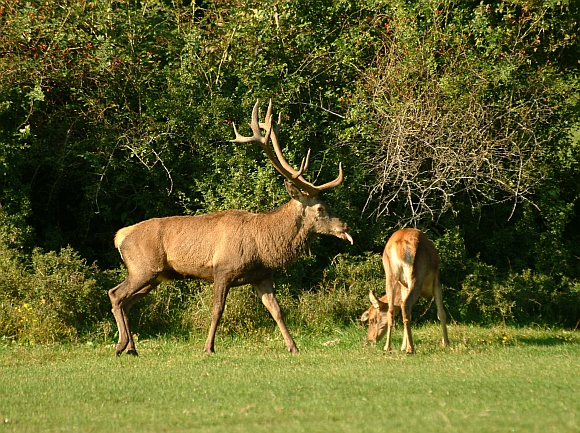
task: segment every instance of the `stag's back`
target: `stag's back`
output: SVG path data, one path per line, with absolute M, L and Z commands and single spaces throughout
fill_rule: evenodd
M 244 241 L 241 227 L 246 226 L 252 215 L 244 211 L 225 211 L 199 216 L 178 216 L 162 218 L 153 218 L 119 230 L 115 237 L 115 244 L 129 271 L 133 269 L 142 268 L 154 273 L 166 273 L 173 277 L 177 275 L 212 279 L 213 269 L 219 257 L 227 255 L 232 260 L 240 256 L 241 245 Z M 246 249 L 251 247 L 246 244 Z
M 161 278 L 194 277 L 212 280 L 215 268 L 236 274 L 248 276 L 256 271 L 263 274 L 285 266 L 288 262 L 294 260 L 304 247 L 306 240 L 307 232 L 298 228 L 293 217 L 292 205 L 289 203 L 268 214 L 255 214 L 239 210 L 231 210 L 196 216 L 178 216 L 162 218 L 153 218 L 119 230 L 115 237 L 115 245 L 129 271 L 134 273 L 161 274 Z

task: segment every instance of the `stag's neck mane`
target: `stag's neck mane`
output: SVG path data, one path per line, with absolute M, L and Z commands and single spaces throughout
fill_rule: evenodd
M 261 258 L 265 265 L 273 269 L 282 268 L 298 259 L 307 246 L 312 237 L 311 228 L 304 221 L 303 209 L 301 204 L 293 199 L 275 210 L 267 213 L 257 214 L 255 219 L 260 236 L 256 238 L 256 243 L 261 254 Z

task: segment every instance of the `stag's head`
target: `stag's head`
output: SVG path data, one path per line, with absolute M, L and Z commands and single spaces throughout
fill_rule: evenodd
M 387 315 L 389 306 L 385 295 L 378 300 L 371 290 L 369 293 L 369 298 L 371 302 L 371 307 L 366 311 L 365 311 L 361 317 L 362 322 L 368 321 L 369 325 L 367 337 L 367 340 L 374 344 L 382 338 L 386 333 L 388 329 L 387 322 Z
M 332 235 L 349 241 L 353 245 L 353 240 L 349 233 L 348 225 L 338 216 L 330 208 L 318 195 L 321 191 L 335 187 L 341 184 L 343 180 L 342 164 L 339 162 L 339 172 L 336 180 L 317 186 L 305 180 L 303 175 L 308 167 L 310 150 L 302 161 L 300 169 L 296 170 L 287 162 L 283 155 L 279 144 L 278 137 L 281 121 L 280 115 L 277 122 L 273 119 L 271 101 L 270 101 L 264 122 L 259 122 L 258 118 L 259 100 L 253 107 L 251 127 L 253 135 L 249 137 L 242 136 L 238 132 L 234 123 L 233 126 L 236 137 L 232 142 L 243 143 L 256 143 L 260 145 L 277 171 L 286 178 L 285 185 L 294 205 L 298 208 L 302 215 L 304 224 L 308 227 L 312 234 Z M 273 150 L 269 145 L 270 140 L 272 144 Z M 261 130 L 265 131 L 263 136 Z

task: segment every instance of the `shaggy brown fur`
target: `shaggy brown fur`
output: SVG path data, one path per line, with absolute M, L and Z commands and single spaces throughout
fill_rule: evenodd
M 321 191 L 338 186 L 343 180 L 342 167 L 339 163 L 339 176 L 333 181 L 317 186 L 305 180 L 303 174 L 308 165 L 308 153 L 299 170 L 292 168 L 284 158 L 278 142 L 279 123 L 273 121 L 271 101 L 263 124 L 258 121 L 259 100 L 253 108 L 251 128 L 254 135 L 247 137 L 241 136 L 234 127 L 236 138 L 232 141 L 240 143 L 257 143 L 264 150 L 273 166 L 286 177 L 285 186 L 292 200 L 276 210 L 268 213 L 254 214 L 239 210 L 230 210 L 199 216 L 181 216 L 151 219 L 120 230 L 115 237 L 115 243 L 130 274 L 122 283 L 108 292 L 119 331 L 119 341 L 116 348 L 117 356 L 125 350 L 131 354 L 137 354 L 126 314 L 133 304 L 165 280 L 190 277 L 214 282 L 214 298 L 211 327 L 205 345 L 205 352 L 213 353 L 216 330 L 224 309 L 226 298 L 230 288 L 246 284 L 252 285 L 279 326 L 289 351 L 295 354 L 298 350 L 285 325 L 273 288 L 273 275 L 275 270 L 282 268 L 298 258 L 315 234 L 333 235 L 353 242 L 346 225 L 318 196 Z M 274 151 L 269 147 L 270 138 Z
M 119 340 L 115 352 L 136 354 L 135 346 L 129 327 L 127 313 L 133 304 L 157 286 L 161 281 L 189 277 L 198 278 L 214 282 L 214 303 L 211 326 L 204 350 L 209 353 L 213 352 L 215 333 L 224 308 L 229 288 L 246 284 L 252 285 L 279 326 L 289 351 L 294 353 L 298 350 L 284 323 L 280 309 L 273 290 L 273 275 L 275 270 L 283 268 L 298 258 L 312 238 L 316 234 L 332 235 L 351 241 L 347 225 L 318 197 L 311 197 L 287 181 L 286 186 L 292 200 L 276 210 L 268 213 L 255 214 L 237 210 L 231 210 L 198 216 L 180 216 L 150 219 L 120 230 L 115 237 L 115 243 L 129 272 L 128 278 L 108 292 L 119 331 Z

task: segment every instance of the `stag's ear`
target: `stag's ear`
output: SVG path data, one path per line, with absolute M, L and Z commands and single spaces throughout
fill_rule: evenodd
M 291 197 L 293 199 L 302 202 L 304 195 L 301 190 L 292 183 L 286 180 L 285 181 L 285 186 L 287 191 Z
M 369 317 L 369 311 L 367 311 L 369 310 L 365 311 L 362 315 L 360 319 L 363 323 L 364 322 L 368 321 Z

